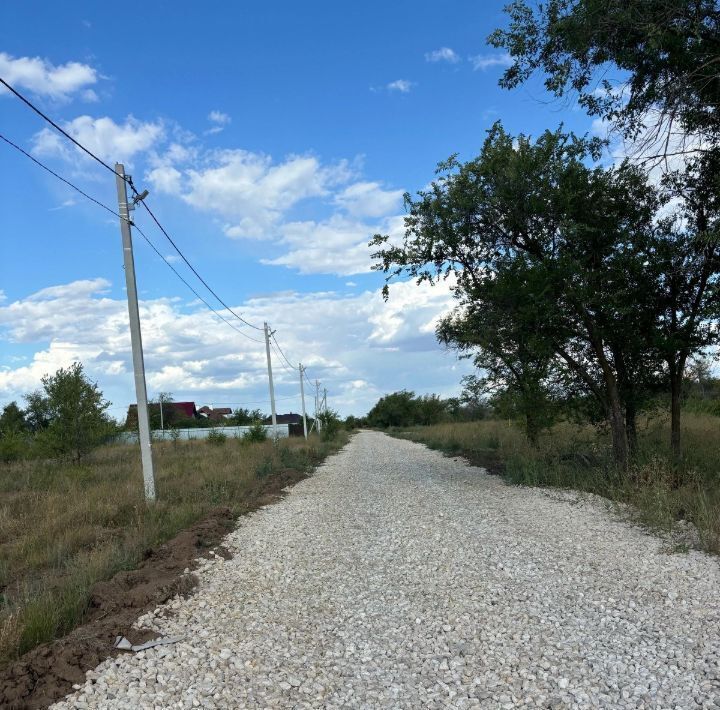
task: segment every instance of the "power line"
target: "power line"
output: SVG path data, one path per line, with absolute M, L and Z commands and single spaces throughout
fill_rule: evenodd
M 303 368 L 303 374 L 307 383 L 310 387 L 313 387 L 313 383 L 311 382 L 307 376 L 307 374 L 305 368 Z
M 3 85 L 32 110 L 47 122 L 79 148 L 96 161 L 115 175 L 119 175 L 112 167 L 79 142 L 72 136 L 44 113 L 28 99 L 1 77 L 0 82 Z
M 83 145 L 4 79 L 0 76 L 0 83 L 45 121 L 82 151 L 109 171 L 127 182 L 134 196 L 140 195 L 130 176 L 121 175 L 111 166 Z M 264 329 L 249 322 L 231 308 L 200 275 L 183 253 L 144 200 L 139 200 L 157 226 L 184 262 L 205 287 L 224 308 L 242 323 L 259 331 Z M 197 292 L 170 263 L 141 229 L 133 222 L 127 220 L 141 235 L 159 257 L 208 309 L 234 330 L 250 340 L 259 343 L 263 342 L 244 333 L 227 320 L 203 298 Z M 55 172 L 19 146 L 0 134 L 0 138 L 42 168 L 89 200 L 120 219 L 125 219 L 114 210 L 91 196 L 75 185 Z M 294 373 L 295 368 L 285 355 L 274 336 L 273 340 L 281 356 Z M 310 387 L 312 384 L 303 369 L 303 374 Z
M 295 370 L 291 368 L 290 368 L 280 359 L 278 362 L 285 370 L 294 374 Z M 279 348 L 278 348 L 274 345 L 272 341 L 271 340 L 270 344 L 273 350 L 276 354 L 280 355 Z
M 282 357 L 287 363 L 293 371 L 297 368 L 290 362 L 290 361 L 286 356 L 280 347 L 278 342 L 275 336 L 274 331 L 271 336 L 276 346 Z
M 178 254 L 195 275 L 212 295 L 216 298 L 218 302 L 236 318 L 250 327 L 260 331 L 263 329 L 247 321 L 234 311 L 209 285 L 200 275 L 183 253 L 160 222 L 147 204 L 145 200 L 141 200 L 141 203 L 157 226 L 173 247 Z M 137 191 L 132 184 L 132 179 L 128 182 L 136 193 Z
M 80 188 L 51 169 L 22 148 L 0 133 L 0 138 L 9 145 L 31 160 L 37 165 L 76 191 L 90 201 L 104 209 L 116 217 L 123 219 L 117 212 L 85 192 Z
M 133 223 L 136 230 L 141 235 L 154 251 L 162 260 L 175 274 L 209 310 L 235 331 L 244 337 L 256 343 L 262 343 L 262 341 L 252 337 L 238 328 L 225 318 L 204 299 L 183 277 L 157 248 L 139 227 Z
M 0 82 L 10 91 L 33 111 L 75 145 L 100 164 L 118 177 L 117 171 L 82 144 L 42 111 L 26 97 L 17 90 L 0 76 Z M 222 299 L 218 295 L 200 275 L 185 256 L 145 202 L 141 200 L 142 204 L 158 227 L 171 244 L 178 254 L 195 275 L 220 304 L 236 318 L 248 326 L 257 330 L 263 329 L 247 321 L 239 315 Z M 134 195 L 139 195 L 138 191 L 134 185 L 130 176 L 121 176 L 129 185 Z
M 242 336 L 254 342 L 261 343 L 259 339 L 253 338 L 233 325 L 230 321 L 226 319 L 203 298 L 173 266 L 139 227 L 131 221 L 127 220 L 143 238 L 152 249 L 198 299 L 219 318 Z M 93 203 L 97 205 L 119 219 L 126 219 L 111 208 L 85 192 L 76 185 L 60 175 L 0 133 L 0 139 L 18 151 L 37 165 Z

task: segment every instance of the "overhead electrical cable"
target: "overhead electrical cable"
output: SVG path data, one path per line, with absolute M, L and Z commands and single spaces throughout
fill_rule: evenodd
M 200 275 L 183 253 L 160 222 L 147 204 L 145 200 L 141 200 L 142 205 L 147 211 L 151 218 L 181 258 L 205 287 L 216 299 L 220 304 L 236 318 L 246 325 L 259 331 L 264 329 L 251 323 L 235 312 L 210 286 Z M 132 179 L 130 183 L 132 187 Z
M 277 348 L 285 362 L 289 365 L 291 369 L 295 370 L 298 368 L 293 365 L 282 350 L 275 336 L 275 331 L 273 331 L 272 336 L 273 341 L 274 341 Z
M 296 370 L 289 367 L 281 360 L 283 359 L 279 359 L 279 363 L 281 367 L 282 367 L 287 371 L 293 374 L 295 374 Z M 271 342 L 271 346 L 274 352 L 280 357 L 280 353 L 278 352 L 278 348 Z
M 44 113 L 28 99 L 1 77 L 0 82 L 3 85 L 32 110 L 47 122 L 79 148 L 96 161 L 115 175 L 120 175 L 108 164 L 83 145 Z
M 76 185 L 60 175 L 0 133 L 0 139 L 18 151 L 37 165 L 59 180 L 73 189 L 90 201 L 119 219 L 128 221 L 161 259 L 197 298 L 213 313 L 242 336 L 254 342 L 263 343 L 258 339 L 254 338 L 238 328 L 225 318 L 202 297 L 193 287 L 174 267 L 140 228 L 133 222 L 123 217 L 111 208 L 82 190 Z
M 140 195 L 130 176 L 120 174 L 110 165 L 81 143 L 40 109 L 36 105 L 0 76 L 0 83 L 35 113 L 78 148 L 114 175 L 123 179 L 136 197 Z M 153 221 L 183 261 L 203 285 L 230 314 L 245 325 L 259 331 L 264 329 L 249 322 L 227 304 L 197 271 L 187 258 L 144 200 L 139 199 L 143 206 L 147 211 Z M 207 302 L 172 265 L 147 236 L 132 220 L 127 220 L 141 235 L 154 251 L 173 272 L 210 311 L 240 334 L 254 342 L 262 343 L 262 341 L 251 337 L 236 327 Z M 114 210 L 88 194 L 76 185 L 64 178 L 4 136 L 0 135 L 1 139 L 24 155 L 50 174 L 79 193 L 84 197 L 120 219 L 126 219 Z M 296 369 L 285 355 L 275 337 L 273 337 L 280 355 L 294 372 Z M 303 367 L 303 374 L 308 384 L 312 385 Z
M 22 148 L 0 133 L 0 138 L 9 145 L 31 160 L 37 165 L 76 191 L 87 199 L 109 212 L 116 217 L 123 219 L 116 211 L 85 192 L 80 188 L 54 171 Z
M 111 166 L 82 144 L 4 79 L 0 76 L 0 83 L 10 91 L 33 111 L 76 146 L 97 162 L 115 175 L 123 178 L 128 184 L 135 196 L 140 194 L 134 185 L 131 177 L 121 175 Z M 167 232 L 144 200 L 140 200 L 152 219 L 182 259 L 210 293 L 214 296 L 217 301 L 237 319 L 246 325 L 257 330 L 263 329 L 251 323 L 235 312 L 210 286 L 200 275 Z M 51 172 L 50 168 L 44 168 Z

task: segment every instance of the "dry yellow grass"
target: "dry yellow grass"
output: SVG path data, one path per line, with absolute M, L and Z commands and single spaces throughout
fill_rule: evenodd
M 323 442 L 318 438 L 281 440 L 277 446 L 271 442 L 251 443 L 230 439 L 224 443 L 191 442 L 161 443 L 154 444 L 158 500 L 153 506 L 144 504 L 138 447 L 123 445 L 102 447 L 80 464 L 27 460 L 0 466 L 0 665 L 43 642 L 62 636 L 80 622 L 87 607 L 89 587 L 95 582 L 111 577 L 117 571 L 134 567 L 142 558 L 145 550 L 167 540 L 217 506 L 226 506 L 238 514 L 244 511 L 244 497 L 257 480 L 282 469 L 308 470 L 348 438 L 343 432 L 335 441 Z

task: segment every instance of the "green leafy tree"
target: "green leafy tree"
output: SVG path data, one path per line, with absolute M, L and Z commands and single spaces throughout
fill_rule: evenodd
M 533 445 L 537 445 L 539 433 L 553 423 L 557 409 L 556 403 L 558 396 L 553 378 L 556 374 L 554 349 L 551 342 L 544 334 L 541 325 L 545 316 L 546 301 L 543 282 L 535 284 L 533 268 L 527 268 L 526 260 L 518 258 L 499 273 L 479 275 L 471 292 L 462 298 L 462 305 L 439 322 L 436 332 L 440 341 L 454 348 L 464 357 L 472 357 L 474 364 L 485 372 L 485 378 L 474 378 L 473 385 L 478 392 L 496 399 L 500 393 L 504 394 L 504 401 L 513 401 L 512 416 L 524 419 L 526 435 Z
M 229 423 L 239 426 L 249 425 L 253 422 L 253 418 L 249 409 L 240 407 L 234 410 L 232 414 L 228 419 Z
M 358 418 L 353 415 L 348 415 L 345 419 L 343 423 L 345 430 L 352 431 L 358 428 L 362 425 L 362 419 Z
M 2 414 L 0 414 L 0 436 L 11 433 L 18 433 L 26 431 L 28 427 L 23 410 L 19 408 L 16 402 L 12 401 L 3 408 Z
M 656 0 L 630 3 L 619 0 L 550 0 L 533 8 L 521 0 L 508 5 L 509 27 L 496 30 L 488 39 L 494 46 L 505 48 L 514 60 L 500 82 L 509 89 L 518 86 L 536 72 L 544 75 L 546 88 L 557 96 L 575 94 L 589 114 L 602 117 L 619 133 L 635 142 L 635 153 L 646 165 L 663 167 L 667 174 L 666 182 L 684 205 L 684 218 L 690 226 L 671 236 L 661 250 L 663 270 L 653 282 L 666 317 L 654 340 L 664 358 L 670 383 L 671 443 L 675 455 L 680 456 L 680 425 L 683 375 L 688 356 L 713 342 L 712 321 L 717 318 L 717 280 L 720 267 L 720 244 L 717 226 L 717 205 L 720 194 L 720 84 L 716 65 L 720 54 L 720 8 L 715 0 Z M 668 162 L 678 155 L 683 160 Z
M 33 432 L 38 432 L 44 429 L 49 425 L 52 415 L 47 397 L 42 391 L 35 391 L 25 396 L 26 403 L 25 414 L 25 418 L 29 429 Z
M 46 375 L 42 378 L 43 392 L 32 394 L 32 400 L 47 417 L 47 424 L 35 434 L 37 442 L 43 452 L 51 457 L 69 457 L 77 461 L 103 442 L 114 430 L 114 425 L 106 413 L 110 403 L 104 399 L 96 384 L 89 381 L 85 374 L 81 363 L 77 362 L 67 368 L 61 368 L 53 375 Z
M 648 147 L 658 146 L 661 157 L 684 148 L 672 139 L 680 134 L 701 137 L 705 151 L 720 141 L 720 83 L 717 70 L 717 59 L 720 54 L 720 10 L 715 0 L 550 0 L 533 6 L 522 0 L 516 0 L 507 6 L 509 25 L 492 33 L 488 42 L 507 51 L 514 61 L 501 79 L 501 85 L 510 88 L 520 85 L 536 72 L 543 74 L 546 88 L 556 96 L 577 95 L 580 104 L 591 114 L 608 120 L 625 136 L 633 138 L 650 128 Z
M 655 247 L 655 216 L 661 201 L 640 170 L 626 164 L 607 170 L 587 163 L 600 155 L 601 144 L 558 131 L 547 131 L 534 141 L 525 136 L 512 137 L 497 123 L 489 132 L 479 157 L 463 165 L 454 157 L 439 166 L 440 177 L 414 200 L 407 194 L 406 236 L 402 245 L 389 245 L 387 236 L 377 235 L 371 243 L 379 248 L 376 267 L 388 273 L 388 281 L 401 274 L 432 283 L 455 274 L 457 297 L 477 310 L 496 307 L 497 302 L 488 296 L 487 280 L 508 275 L 526 280 L 525 299 L 535 298 L 542 310 L 536 317 L 522 309 L 523 301 L 496 316 L 515 320 L 513 327 L 518 335 L 530 316 L 536 318 L 533 333 L 537 345 L 527 342 L 532 357 L 546 358 L 544 348 L 551 347 L 556 369 L 599 401 L 610 425 L 615 460 L 622 468 L 628 465 L 630 445 L 626 425 L 633 429 L 641 388 L 658 369 L 659 353 L 641 335 L 652 331 L 654 316 L 652 291 L 642 279 Z
M 408 426 L 417 423 L 417 409 L 415 395 L 413 391 L 402 390 L 380 398 L 378 402 L 371 408 L 366 417 L 369 426 L 386 428 L 392 426 Z
M 448 419 L 447 402 L 437 395 L 433 394 L 428 394 L 421 397 L 416 400 L 416 423 L 423 425 L 429 425 L 438 423 L 444 420 Z
M 7 462 L 19 459 L 28 448 L 28 427 L 23 410 L 18 407 L 15 401 L 6 405 L 0 415 L 0 461 Z

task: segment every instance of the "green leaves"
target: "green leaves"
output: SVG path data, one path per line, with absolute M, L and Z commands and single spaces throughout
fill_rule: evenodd
M 36 427 L 35 444 L 48 457 L 71 457 L 77 461 L 104 441 L 115 429 L 106 412 L 109 405 L 95 383 L 90 382 L 85 375 L 81 363 L 77 362 L 66 369 L 61 367 L 54 375 L 47 375 L 42 378 L 43 391 L 27 396 L 29 408 L 33 413 L 33 422 Z

